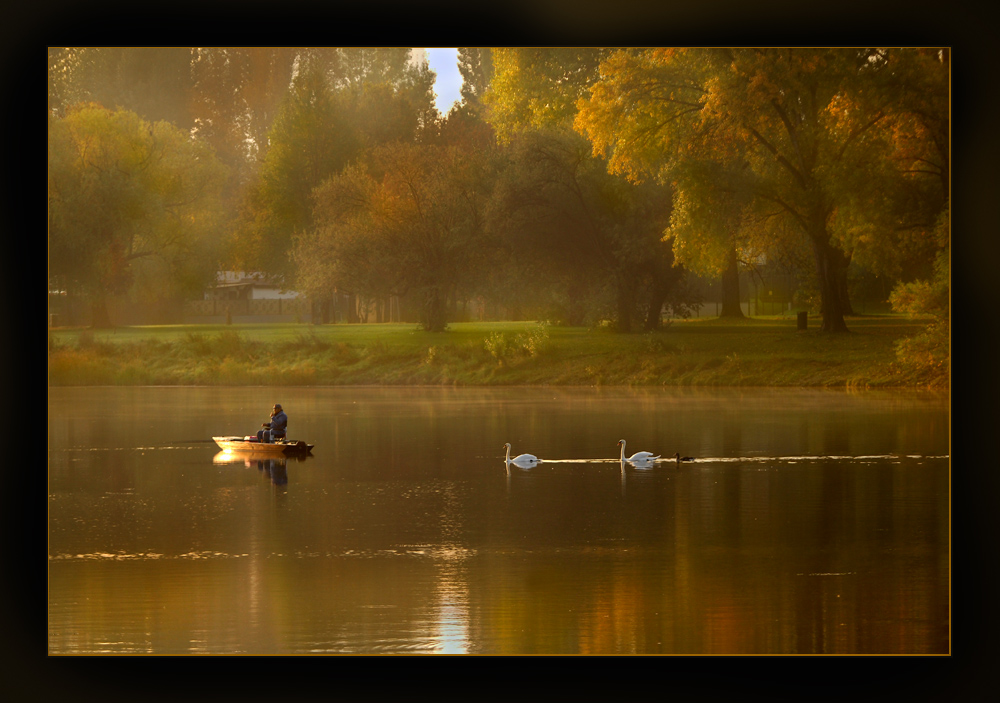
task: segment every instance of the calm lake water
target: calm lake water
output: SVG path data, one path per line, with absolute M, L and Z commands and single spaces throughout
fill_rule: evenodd
M 950 650 L 949 402 L 946 396 L 916 392 L 679 389 L 147 388 L 51 388 L 49 393 L 48 636 L 50 654 L 419 654 L 947 654 Z M 210 436 L 254 433 L 278 401 L 289 415 L 289 437 L 317 445 L 309 458 L 259 462 L 221 453 Z M 617 442 L 624 437 L 627 456 L 639 450 L 696 457 L 692 463 L 658 462 L 651 468 L 621 467 Z M 544 459 L 536 468 L 506 470 L 503 443 Z

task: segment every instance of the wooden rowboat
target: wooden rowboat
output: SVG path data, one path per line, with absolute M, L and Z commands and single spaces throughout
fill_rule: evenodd
M 263 443 L 258 441 L 256 436 L 219 436 L 212 439 L 225 451 L 251 454 L 259 456 L 298 455 L 310 453 L 314 445 L 298 440 L 278 440 L 272 443 Z

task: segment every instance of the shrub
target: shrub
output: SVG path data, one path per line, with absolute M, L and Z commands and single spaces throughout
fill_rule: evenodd
M 285 348 L 289 350 L 322 351 L 330 348 L 332 343 L 319 337 L 312 329 L 305 333 L 299 333 L 294 340 L 285 344 Z
M 546 349 L 549 337 L 547 330 L 543 325 L 518 334 L 515 338 L 515 344 L 530 357 L 534 357 L 539 355 Z
M 542 353 L 546 347 L 549 338 L 547 330 L 541 326 L 515 335 L 505 332 L 493 332 L 484 339 L 484 346 L 488 353 L 502 366 L 507 364 L 519 357 L 535 357 Z
M 234 357 L 243 356 L 246 350 L 246 344 L 244 339 L 237 331 L 231 330 L 225 330 L 220 332 L 216 340 L 213 350 L 215 354 L 221 357 L 225 357 L 229 356 Z
M 357 349 L 344 342 L 339 342 L 332 346 L 329 355 L 331 359 L 341 364 L 352 364 L 356 362 L 360 359 L 360 355 Z
M 210 354 L 210 346 L 207 340 L 202 334 L 191 332 L 187 332 L 184 337 L 184 344 L 193 354 L 202 356 Z
M 504 332 L 493 332 L 486 337 L 484 341 L 484 345 L 487 351 L 498 363 L 502 367 L 506 362 L 512 355 L 512 351 L 513 347 L 510 335 Z
M 918 373 L 934 383 L 938 383 L 947 378 L 950 366 L 950 249 L 947 243 L 950 226 L 948 210 L 939 219 L 935 232 L 941 247 L 935 258 L 934 273 L 930 280 L 919 280 L 898 285 L 889 297 L 894 310 L 912 315 L 931 315 L 936 319 L 923 332 L 909 339 L 901 340 L 895 344 L 897 360 L 901 368 Z
M 677 353 L 679 350 L 677 346 L 659 336 L 650 333 L 645 335 L 641 344 L 641 348 L 645 353 L 656 354 Z
M 424 364 L 429 365 L 434 365 L 438 350 L 436 346 L 430 346 L 427 350 L 424 360 Z
M 901 339 L 895 343 L 898 368 L 903 371 L 915 375 L 931 385 L 942 385 L 946 383 L 950 369 L 949 345 L 950 341 L 950 326 L 947 318 L 933 322 L 925 331 L 912 337 Z

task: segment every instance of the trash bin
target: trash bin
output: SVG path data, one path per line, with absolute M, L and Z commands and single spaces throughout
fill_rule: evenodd
M 805 310 L 797 313 L 797 330 L 807 330 L 807 322 L 808 314 Z

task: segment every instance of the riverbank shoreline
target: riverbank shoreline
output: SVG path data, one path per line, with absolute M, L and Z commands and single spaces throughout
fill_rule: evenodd
M 849 320 L 850 334 L 824 334 L 815 327 L 797 331 L 795 320 L 779 318 L 677 320 L 655 333 L 617 334 L 606 328 L 570 328 L 527 322 L 453 323 L 445 333 L 428 333 L 408 323 L 315 325 L 303 324 L 133 326 L 109 330 L 59 329 L 49 330 L 48 379 L 50 386 L 98 385 L 297 386 L 717 386 L 762 387 L 947 388 L 947 379 L 899 363 L 895 344 L 922 331 L 928 322 L 899 316 L 861 316 Z

